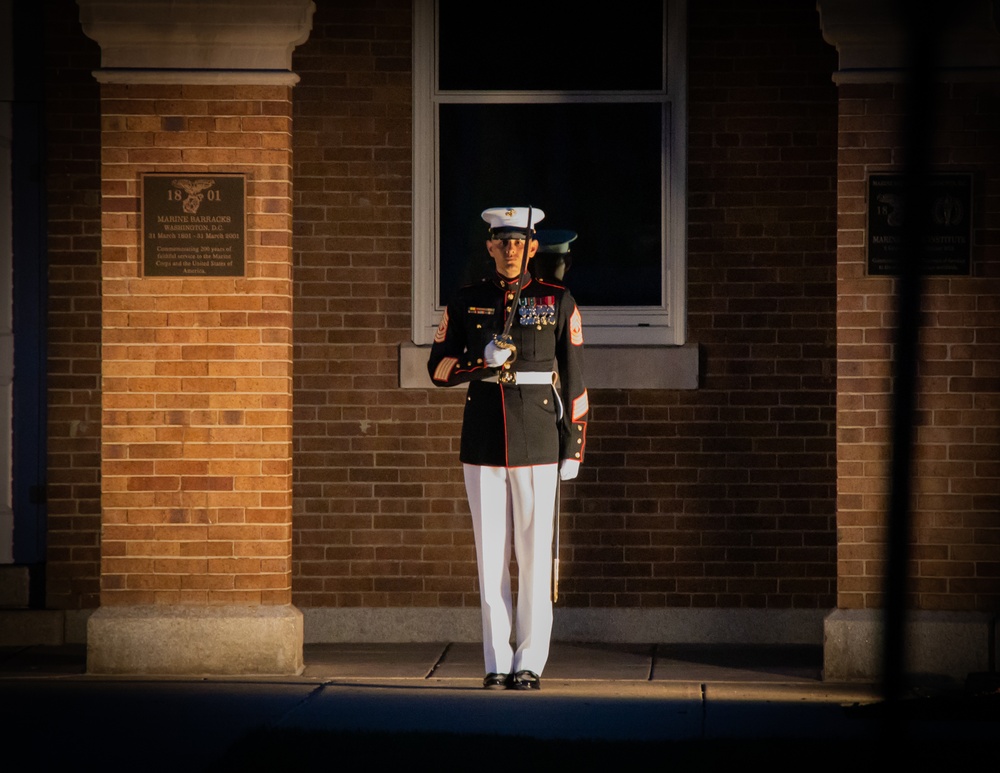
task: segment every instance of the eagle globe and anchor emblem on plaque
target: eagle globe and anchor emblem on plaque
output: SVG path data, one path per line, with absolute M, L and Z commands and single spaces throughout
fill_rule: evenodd
M 245 275 L 245 207 L 246 183 L 244 174 L 210 174 L 146 173 L 141 178 L 142 249 L 143 276 L 217 277 Z
M 205 195 L 205 191 L 211 189 L 215 184 L 215 178 L 203 178 L 192 180 L 181 178 L 172 181 L 172 186 L 182 193 L 182 207 L 185 212 L 192 214 L 197 214 Z

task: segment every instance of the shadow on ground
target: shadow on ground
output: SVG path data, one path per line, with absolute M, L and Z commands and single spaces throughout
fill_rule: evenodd
M 980 740 L 960 744 L 909 740 L 809 740 L 797 739 L 713 740 L 658 742 L 616 742 L 558 741 L 523 738 L 460 735 L 315 732 L 267 729 L 242 739 L 208 769 L 225 773 L 253 773 L 294 768 L 301 770 L 393 766 L 426 767 L 437 770 L 509 771 L 513 770 L 578 771 L 601 771 L 670 769 L 715 773 L 748 770 L 872 773 L 911 764 L 914 770 L 952 769 L 963 760 L 990 760 L 996 751 L 996 743 Z

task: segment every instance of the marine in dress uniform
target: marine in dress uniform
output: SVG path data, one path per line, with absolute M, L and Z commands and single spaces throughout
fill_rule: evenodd
M 540 245 L 532 262 L 532 273 L 536 278 L 560 282 L 564 282 L 565 276 L 572 264 L 570 244 L 578 238 L 578 234 L 570 230 L 539 230 L 536 234 Z
M 462 287 L 448 305 L 434 339 L 427 368 L 434 385 L 446 387 L 468 382 L 460 449 L 476 544 L 482 612 L 486 688 L 538 689 L 549 652 L 552 623 L 552 549 L 557 480 L 574 478 L 584 457 L 589 400 L 583 380 L 583 340 L 581 314 L 569 290 L 563 284 L 533 278 L 521 265 L 526 237 L 529 259 L 539 247 L 530 227 L 545 216 L 535 208 L 529 225 L 527 207 L 485 209 L 481 216 L 490 226 L 487 248 L 497 269 L 481 281 Z M 518 567 L 518 594 L 513 648 L 511 642 L 513 611 L 509 569 L 512 546 Z M 508 314 L 514 314 L 509 346 L 494 339 L 501 334 Z

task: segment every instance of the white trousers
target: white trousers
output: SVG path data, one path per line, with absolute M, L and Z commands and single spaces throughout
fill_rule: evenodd
M 529 670 L 541 675 L 548 658 L 553 616 L 551 597 L 553 528 L 558 464 L 508 468 L 465 464 L 464 473 L 474 530 L 481 600 L 485 672 L 506 673 Z M 510 573 L 509 569 L 512 545 L 518 568 L 518 586 L 514 647 L 511 643 L 513 611 Z

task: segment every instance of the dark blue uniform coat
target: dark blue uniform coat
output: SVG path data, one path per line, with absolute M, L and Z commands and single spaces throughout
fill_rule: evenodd
M 519 280 L 509 281 L 496 274 L 461 288 L 446 310 L 437 330 L 427 368 L 434 385 L 446 386 L 469 382 L 462 429 L 460 461 L 467 464 L 512 467 L 555 463 L 568 457 L 583 462 L 586 424 L 589 411 L 588 398 L 583 379 L 583 341 L 580 311 L 566 286 L 527 277 L 518 302 L 511 334 L 517 354 L 500 369 L 487 367 L 483 361 L 484 347 L 502 330 Z M 556 390 L 548 384 L 510 385 L 483 381 L 503 370 L 523 372 L 556 372 Z

